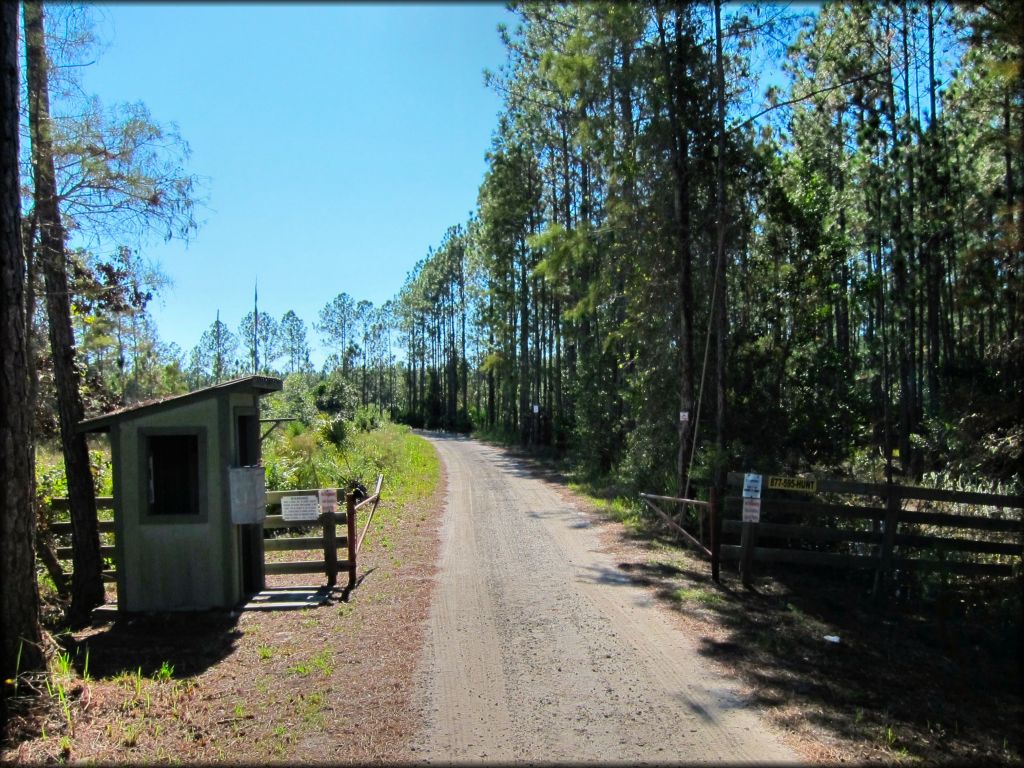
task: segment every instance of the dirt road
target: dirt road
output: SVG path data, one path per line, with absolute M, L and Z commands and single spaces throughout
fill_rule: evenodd
M 541 761 L 768 762 L 796 760 L 796 756 L 773 735 L 727 680 L 715 675 L 696 651 L 697 641 L 678 630 L 642 587 L 631 584 L 608 554 L 601 554 L 589 515 L 566 503 L 550 485 L 536 478 L 503 452 L 465 438 L 432 438 L 448 470 L 448 496 L 442 532 L 441 566 L 418 677 L 417 701 L 427 724 L 414 741 L 410 758 L 419 761 Z

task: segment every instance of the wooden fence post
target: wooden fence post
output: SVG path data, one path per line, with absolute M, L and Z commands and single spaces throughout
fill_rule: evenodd
M 742 583 L 745 588 L 750 588 L 752 584 L 752 567 L 754 551 L 756 545 L 758 524 L 751 522 L 742 522 L 741 537 L 740 567 Z
M 901 505 L 901 496 L 896 486 L 890 486 L 886 499 L 886 508 L 883 537 L 879 554 L 879 561 L 876 571 L 872 598 L 877 601 L 886 599 L 893 567 L 893 552 L 899 513 Z
M 720 583 L 720 545 L 721 515 L 718 506 L 718 491 L 716 486 L 712 485 L 709 494 L 709 514 L 711 563 L 712 573 L 712 580 L 716 583 Z
M 357 543 L 356 538 L 356 523 L 355 496 L 353 492 L 346 492 L 346 514 L 348 561 L 348 573 L 349 577 L 348 586 L 348 591 L 354 589 L 356 585 L 356 577 L 357 565 L 356 560 L 357 554 L 356 547 Z
M 336 584 L 337 580 L 338 565 L 336 533 L 336 522 L 334 512 L 322 514 L 325 568 L 329 586 L 333 588 Z

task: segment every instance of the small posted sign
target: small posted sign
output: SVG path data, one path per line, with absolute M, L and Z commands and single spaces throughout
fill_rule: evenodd
M 538 414 L 541 407 L 537 404 L 533 404 L 532 409 L 532 410 L 534 414 Z
M 282 518 L 286 521 L 316 521 L 320 513 L 317 495 L 302 495 L 300 496 L 284 496 L 281 500 Z
M 797 478 L 778 476 L 770 476 L 768 484 L 769 490 L 780 490 L 807 493 L 815 493 L 817 486 L 816 479 Z
M 744 498 L 742 510 L 742 522 L 758 523 L 760 519 L 761 507 L 761 498 Z
M 689 421 L 689 411 L 679 411 L 679 419 L 681 423 Z
M 754 473 L 746 473 L 744 477 L 742 496 L 745 499 L 760 499 L 762 494 L 762 475 Z
M 326 515 L 336 513 L 337 509 L 337 489 L 319 489 L 318 493 L 321 513 Z

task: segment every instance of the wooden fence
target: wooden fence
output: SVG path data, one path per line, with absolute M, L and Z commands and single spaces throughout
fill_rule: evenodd
M 716 488 L 710 487 L 708 500 L 702 500 L 641 493 L 640 497 L 650 509 L 656 513 L 669 528 L 682 537 L 683 542 L 701 556 L 711 561 L 712 579 L 718 583 L 720 574 L 719 542 L 720 534 L 718 502 Z M 692 532 L 686 529 L 685 520 L 687 512 L 695 512 L 696 522 L 696 529 Z M 671 505 L 670 509 L 663 508 L 665 504 Z
M 739 535 L 739 543 L 721 544 L 720 558 L 739 562 L 744 583 L 749 585 L 754 563 L 785 563 L 874 571 L 876 593 L 885 590 L 896 571 L 968 576 L 1011 576 L 1021 564 L 1024 498 L 1017 496 L 923 488 L 894 484 L 854 482 L 830 479 L 815 479 L 810 493 L 771 489 L 772 477 L 764 477 L 760 521 L 744 523 L 740 518 L 743 499 L 738 495 L 725 495 L 721 519 L 723 537 Z M 733 491 L 742 486 L 744 474 L 729 473 L 727 487 Z M 940 509 L 939 504 L 958 506 L 957 512 Z
M 322 514 L 315 521 L 301 522 L 283 520 L 280 512 L 268 514 L 263 523 L 265 552 L 319 551 L 323 554 L 322 559 L 311 559 L 283 561 L 265 561 L 265 575 L 325 573 L 330 586 L 335 586 L 338 572 L 348 571 L 348 589 L 354 588 L 356 581 L 358 551 L 380 499 L 384 475 L 379 475 L 374 493 L 357 504 L 353 493 L 345 495 L 346 511 L 326 515 Z M 267 493 L 268 512 L 275 509 L 280 510 L 282 498 L 288 496 L 304 496 L 316 494 L 318 490 L 275 491 Z M 307 531 L 312 528 L 319 528 L 318 535 L 298 537 L 266 535 L 274 530 Z M 356 535 L 357 512 L 367 506 L 371 508 L 361 536 Z M 337 525 L 345 525 L 345 534 L 338 536 Z M 345 552 L 345 560 L 338 559 L 339 552 Z M 343 491 L 339 488 L 339 497 Z
M 268 513 L 263 523 L 264 539 L 264 552 L 316 551 L 323 554 L 321 558 L 284 561 L 267 561 L 264 554 L 265 575 L 325 573 L 330 586 L 336 586 L 338 573 L 348 572 L 348 591 L 355 587 L 357 579 L 357 556 L 381 497 L 383 475 L 379 475 L 374 493 L 357 504 L 352 493 L 345 495 L 345 510 L 326 515 L 321 514 L 316 520 L 306 522 L 285 521 L 280 514 L 281 498 L 285 496 L 317 495 L 317 489 L 267 492 Z M 101 556 L 112 562 L 115 554 L 113 539 L 115 529 L 113 520 L 100 520 Z M 70 521 L 52 522 L 49 529 L 56 536 L 69 542 L 72 530 Z M 73 550 L 70 545 L 56 547 L 57 558 L 69 568 Z M 356 523 L 358 512 L 366 508 L 370 509 L 360 536 L 356 534 Z M 67 498 L 53 498 L 50 507 L 55 512 L 67 512 Z M 114 509 L 112 497 L 97 497 L 97 508 L 102 511 Z M 104 581 L 116 582 L 116 564 L 103 570 Z M 307 532 L 314 528 L 319 529 L 318 534 L 305 536 L 279 535 L 285 533 Z M 345 526 L 345 532 L 339 536 L 337 526 Z M 71 573 L 65 569 L 65 577 L 70 580 Z M 344 489 L 339 489 L 339 497 Z
M 113 544 L 115 525 L 113 519 L 102 519 L 97 522 L 100 536 L 100 555 L 110 567 L 105 567 L 102 573 L 103 581 L 116 583 L 116 566 L 113 562 L 115 555 L 115 548 Z M 71 576 L 70 565 L 73 549 L 70 545 L 72 530 L 72 524 L 69 520 L 50 523 L 50 532 L 61 540 L 68 542 L 67 545 L 58 545 L 55 550 L 56 556 L 66 567 L 64 574 L 67 583 L 70 583 Z M 55 513 L 65 513 L 69 510 L 67 498 L 57 497 L 51 499 L 50 508 Z M 108 496 L 100 496 L 96 498 L 97 511 L 104 512 L 113 511 L 113 498 Z
M 750 585 L 755 563 L 780 563 L 873 571 L 875 593 L 884 592 L 897 572 L 938 573 L 944 576 L 1011 576 L 1020 572 L 1024 546 L 1024 497 L 1017 496 L 826 479 L 805 480 L 764 476 L 758 523 L 741 521 L 743 473 L 729 473 L 724 497 L 719 499 L 712 488 L 707 501 L 641 494 L 641 498 L 693 549 L 711 562 L 713 579 L 718 580 L 720 561 L 737 562 L 745 585 Z M 697 523 L 686 530 L 683 522 L 686 510 L 695 510 Z M 663 508 L 667 501 L 679 511 L 669 512 Z

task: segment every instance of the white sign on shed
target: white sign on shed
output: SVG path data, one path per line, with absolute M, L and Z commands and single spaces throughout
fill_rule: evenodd
M 300 496 L 285 496 L 281 498 L 282 519 L 286 521 L 314 521 L 318 518 L 320 513 L 317 495 L 302 495 Z
M 265 467 L 261 466 L 235 467 L 229 469 L 230 515 L 232 523 L 239 524 L 250 524 L 261 523 L 266 515 Z

